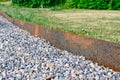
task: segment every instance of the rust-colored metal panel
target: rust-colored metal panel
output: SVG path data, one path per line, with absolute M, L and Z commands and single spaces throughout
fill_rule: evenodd
M 91 38 L 79 35 L 74 34 L 67 32 L 60 31 L 52 29 L 51 29 L 44 27 L 40 27 L 39 32 L 39 37 L 45 38 L 46 40 L 51 41 L 49 42 L 53 44 L 57 47 L 61 49 L 63 49 L 71 52 L 75 55 L 82 55 L 86 57 L 86 58 L 91 60 L 95 62 L 97 62 L 101 65 L 103 65 L 107 67 L 111 68 L 115 70 L 120 71 L 120 44 L 115 43 L 111 42 L 109 42 L 102 40 Z
M 1 15 L 8 19 L 9 21 L 18 26 L 22 29 L 23 29 L 31 33 L 32 35 L 37 36 L 41 38 L 43 38 L 50 42 L 53 46 L 54 45 L 59 48 L 65 50 L 72 52 L 75 55 L 80 55 L 84 56 L 88 59 L 98 63 L 101 65 L 103 65 L 107 67 L 111 68 L 116 71 L 120 71 L 120 44 L 106 41 L 93 38 L 87 37 L 80 35 L 75 34 L 68 32 L 61 31 L 53 29 L 48 28 L 46 27 L 42 27 L 38 25 L 26 22 L 19 20 L 13 19 L 9 17 L 4 13 L 1 11 L 0 10 L 0 15 Z
M 1 9 L 0 11 L 0 15 L 8 19 L 8 21 L 12 22 L 13 21 L 12 18 L 11 18 L 5 14 Z

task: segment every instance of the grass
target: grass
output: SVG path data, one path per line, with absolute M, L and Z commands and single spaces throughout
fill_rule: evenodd
M 11 0 L 0 0 L 0 2 L 6 2 Z
M 108 41 L 117 42 L 115 43 L 120 43 L 120 11 L 116 11 L 102 10 L 87 10 L 73 9 L 63 10 L 59 9 L 57 10 L 53 9 L 49 9 L 33 8 L 27 8 L 16 6 L 5 6 L 1 5 L 0 8 L 1 9 L 7 13 L 10 16 L 14 18 L 30 22 L 38 24 L 42 26 L 46 26 L 51 28 L 63 30 L 67 32 L 72 32 L 76 34 L 79 34 L 100 39 Z
M 2 4 L 7 5 L 11 5 L 11 0 L 0 0 L 0 5 L 4 5 Z

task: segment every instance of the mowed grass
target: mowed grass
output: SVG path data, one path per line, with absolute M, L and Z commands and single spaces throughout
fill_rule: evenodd
M 45 9 L 37 8 L 26 8 L 15 6 L 2 6 L 1 4 L 0 9 L 1 9 L 7 13 L 10 16 L 17 19 L 23 20 L 29 22 L 30 22 L 41 25 L 42 26 L 50 27 L 51 28 L 63 30 L 67 32 L 72 32 L 76 34 L 79 34 L 84 35 L 89 37 L 93 37 L 95 38 L 113 42 L 120 43 L 120 11 L 116 11 L 102 10 L 84 10 L 76 9 L 58 10 Z

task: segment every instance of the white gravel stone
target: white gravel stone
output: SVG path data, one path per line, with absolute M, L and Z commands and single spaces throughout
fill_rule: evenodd
M 75 73 L 71 73 L 71 77 L 74 78 L 76 77 L 76 74 Z

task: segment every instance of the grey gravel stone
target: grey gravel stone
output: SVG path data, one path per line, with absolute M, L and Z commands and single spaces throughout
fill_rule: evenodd
M 46 40 L 31 36 L 28 32 L 25 31 L 20 29 L 16 26 L 9 22 L 4 18 L 1 15 L 0 18 L 0 80 L 46 80 L 47 78 L 51 78 L 51 80 L 120 80 L 120 72 L 115 72 L 110 69 L 100 66 L 96 63 L 91 62 L 93 61 L 87 60 L 86 61 L 85 57 L 81 56 L 75 56 L 73 55 L 69 52 L 58 49 L 53 46 L 48 42 Z

